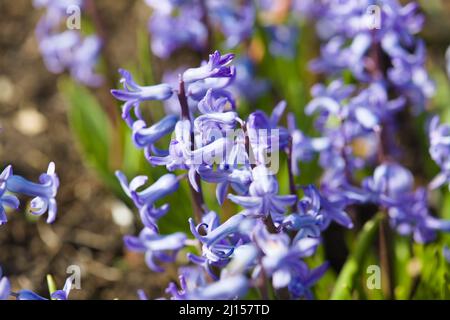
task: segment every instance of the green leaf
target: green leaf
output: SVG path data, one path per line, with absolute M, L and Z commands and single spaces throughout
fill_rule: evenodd
M 131 137 L 132 135 L 131 129 L 127 127 L 126 123 L 122 123 L 120 127 L 122 131 L 121 140 L 122 138 L 122 150 L 123 156 L 122 162 L 121 169 L 127 176 L 132 177 L 143 174 L 147 174 L 150 166 L 146 161 L 142 150 L 138 149 L 134 144 Z
M 411 250 L 410 237 L 407 237 L 399 235 L 394 235 L 395 239 L 393 242 L 394 243 L 395 269 L 395 277 L 397 285 L 395 289 L 395 293 L 396 299 L 401 300 L 409 298 L 409 292 L 413 282 L 413 278 L 408 271 L 409 266 L 412 261 Z
M 159 220 L 158 225 L 160 230 L 162 234 L 165 234 L 180 231 L 186 232 L 190 233 L 188 219 L 194 216 L 193 212 L 191 195 L 190 192 L 189 183 L 187 179 L 180 182 L 180 187 L 176 192 L 169 196 L 163 199 L 163 202 L 167 202 L 170 203 L 170 211 L 163 217 Z M 207 186 L 203 183 L 203 187 Z M 208 190 L 203 190 L 204 192 Z
M 95 169 L 106 184 L 117 192 L 119 187 L 110 167 L 110 150 L 112 129 L 107 115 L 93 94 L 86 88 L 66 78 L 59 83 L 61 92 L 69 104 L 68 118 L 70 126 L 78 144 L 83 156 L 91 166 Z
M 137 39 L 137 55 L 139 78 L 140 80 L 147 84 L 153 84 L 154 82 L 152 63 L 152 53 L 150 49 L 150 45 L 148 31 L 144 28 L 139 28 L 136 33 Z
M 377 215 L 365 224 L 357 239 L 355 247 L 352 254 L 349 257 L 343 267 L 337 279 L 335 287 L 331 297 L 332 300 L 336 300 L 351 299 L 351 295 L 352 291 L 355 287 L 355 282 L 360 271 L 361 271 L 361 267 L 372 243 L 376 235 L 380 222 L 383 216 L 380 212 Z

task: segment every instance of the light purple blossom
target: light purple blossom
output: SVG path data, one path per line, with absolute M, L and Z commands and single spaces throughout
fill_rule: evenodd
M 220 51 L 215 51 L 214 53 L 209 55 L 209 60 L 201 66 L 197 68 L 191 68 L 186 70 L 183 74 L 183 80 L 187 83 L 193 82 L 210 78 L 227 78 L 233 75 L 232 69 L 229 65 L 234 56 L 233 54 L 229 54 L 221 55 Z
M 5 206 L 16 210 L 19 206 L 19 201 L 17 197 L 13 195 L 9 194 L 5 194 L 7 190 L 7 180 L 11 177 L 12 173 L 12 167 L 8 165 L 0 175 L 0 225 L 6 224 L 7 220 Z
M 55 166 L 53 162 L 51 162 L 48 167 L 47 173 L 40 174 L 39 183 L 31 182 L 20 176 L 11 174 L 6 181 L 6 189 L 11 192 L 24 194 L 28 196 L 34 197 L 31 202 L 31 213 L 38 216 L 43 215 L 46 211 L 48 214 L 47 223 L 52 223 L 56 219 L 57 207 L 56 201 L 55 199 L 59 185 L 59 180 L 55 172 Z M 9 198 L 11 204 L 16 203 L 13 198 Z
M 207 0 L 206 2 L 208 11 L 207 13 L 211 21 L 213 21 L 224 35 L 226 39 L 226 48 L 234 48 L 247 39 L 252 35 L 256 16 L 256 11 L 251 1 L 247 0 L 242 1 L 236 0 L 225 1 L 217 0 Z
M 11 291 L 11 285 L 8 279 L 9 278 L 4 277 L 2 273 L 2 269 L 0 267 L 0 300 L 6 300 L 10 297 Z
M 197 171 L 202 179 L 207 182 L 213 183 L 217 183 L 216 192 L 216 196 L 218 203 L 222 205 L 225 200 L 228 191 L 228 187 L 231 186 L 235 192 L 242 195 L 247 193 L 249 186 L 252 181 L 252 174 L 250 170 L 246 168 L 237 168 L 229 166 L 225 166 L 224 168 L 219 168 L 215 170 L 210 166 L 200 166 Z
M 269 82 L 264 79 L 258 78 L 256 74 L 256 65 L 250 58 L 246 57 L 241 57 L 235 62 L 236 70 L 236 75 L 234 80 L 230 87 L 230 91 L 232 91 L 235 96 L 241 97 L 251 102 L 256 100 L 266 92 L 267 92 L 270 87 Z
M 434 116 L 430 121 L 429 130 L 429 136 L 430 144 L 429 151 L 432 158 L 440 168 L 441 172 L 436 176 L 430 184 L 430 188 L 433 189 L 437 188 L 444 184 L 449 182 L 450 176 L 450 125 L 446 124 L 441 124 L 438 116 Z
M 68 30 L 62 31 L 61 26 L 67 18 L 66 9 L 71 6 L 75 6 L 83 8 L 84 1 L 80 0 L 66 0 L 62 1 L 46 0 L 37 0 L 33 2 L 35 7 L 40 8 L 45 8 L 45 12 L 41 18 L 36 28 L 36 35 L 39 42 L 39 49 L 43 57 L 45 65 L 50 72 L 57 73 L 61 73 L 65 70 L 69 70 L 72 77 L 77 81 L 83 84 L 93 87 L 99 87 L 103 82 L 103 77 L 95 72 L 97 61 L 99 57 L 102 46 L 102 40 L 96 35 L 83 36 L 78 30 Z
M 201 23 L 202 12 L 198 6 L 183 6 L 179 11 L 177 16 L 159 12 L 155 12 L 150 19 L 148 28 L 152 36 L 151 41 L 151 47 L 154 54 L 161 58 L 167 58 L 176 50 L 182 47 L 187 46 L 199 51 L 201 51 L 205 48 L 208 36 L 208 32 L 204 24 Z
M 450 232 L 450 221 L 439 219 L 431 215 L 428 205 L 428 194 L 426 189 L 422 188 L 418 188 L 414 191 L 414 178 L 410 171 L 400 165 L 393 163 L 387 163 L 377 167 L 374 172 L 373 178 L 367 178 L 364 182 L 364 188 L 372 193 L 371 200 L 387 209 L 391 224 L 401 235 L 413 235 L 415 241 L 421 243 L 429 242 L 435 239 L 436 235 L 436 231 L 441 231 Z
M 328 263 L 324 263 L 318 267 L 311 270 L 304 263 L 294 276 L 288 288 L 291 294 L 294 299 L 305 297 L 307 299 L 313 299 L 313 295 L 311 289 L 311 287 L 317 283 L 322 277 L 328 269 Z
M 126 101 L 122 108 L 122 117 L 131 128 L 133 126 L 134 120 L 131 113 L 132 108 L 138 120 L 143 120 L 140 110 L 140 104 L 142 101 L 155 100 L 167 100 L 173 95 L 173 88 L 168 84 L 162 84 L 151 86 L 141 86 L 136 83 L 129 72 L 119 68 L 119 72 L 122 76 L 120 81 L 125 89 L 121 90 L 112 89 L 111 94 L 120 101 Z
M 22 290 L 21 290 L 15 294 L 17 300 L 27 300 L 38 301 L 42 301 L 49 300 L 45 298 L 30 290 L 24 289 Z
M 128 183 L 128 180 L 122 172 L 117 171 L 116 176 L 121 184 L 122 188 L 129 198 L 131 198 L 139 211 L 142 222 L 146 227 L 156 230 L 157 228 L 156 221 L 169 211 L 169 205 L 165 204 L 160 207 L 155 206 L 156 201 L 166 196 L 175 192 L 179 186 L 179 178 L 172 174 L 167 174 L 161 177 L 150 186 L 142 190 L 139 190 L 145 185 L 149 178 L 145 176 L 137 176 Z
M 71 291 L 74 278 L 75 277 L 71 276 L 67 278 L 66 281 L 62 290 L 58 290 L 52 293 L 51 296 L 52 299 L 61 300 L 67 300 L 69 299 L 69 295 Z
M 330 74 L 340 74 L 345 70 L 350 70 L 354 77 L 363 82 L 377 81 L 383 79 L 390 82 L 401 94 L 411 102 L 416 112 L 424 109 L 426 99 L 434 94 L 434 85 L 424 68 L 425 47 L 422 40 L 414 37 L 422 28 L 424 21 L 423 15 L 418 12 L 418 5 L 414 2 L 401 6 L 397 0 L 384 1 L 376 5 L 381 11 L 379 16 L 374 17 L 369 10 L 373 2 L 369 0 L 362 1 L 331 1 L 320 9 L 320 16 L 316 15 L 318 32 L 325 41 L 321 49 L 321 57 L 312 62 L 311 66 L 314 71 Z M 390 61 L 386 63 L 379 60 L 384 57 Z M 384 70 L 379 68 L 381 62 L 385 66 Z
M 298 25 L 294 24 L 288 25 L 281 24 L 277 25 L 270 25 L 265 28 L 267 33 L 269 37 L 269 49 L 271 54 L 275 56 L 283 57 L 289 59 L 293 59 L 297 52 L 297 47 L 299 36 L 299 29 Z
M 295 123 L 296 121 L 294 114 L 290 113 L 288 116 L 288 130 L 292 140 L 292 163 L 291 163 L 293 174 L 297 176 L 301 173 L 300 172 L 298 165 L 301 162 L 307 162 L 311 161 L 315 154 L 318 154 L 323 151 L 329 148 L 331 139 L 327 137 L 323 137 L 313 138 L 307 136 L 299 129 L 297 127 Z
M 226 300 L 237 299 L 244 296 L 247 292 L 249 288 L 249 280 L 243 275 L 235 275 L 237 276 L 226 277 L 222 278 L 216 282 L 206 285 L 206 286 L 190 292 L 188 292 L 186 298 L 192 300 Z
M 145 149 L 147 153 L 154 149 L 154 144 L 163 137 L 168 134 L 172 133 L 178 120 L 178 116 L 174 115 L 168 115 L 162 119 L 158 122 L 148 127 L 144 120 L 138 120 L 133 123 L 132 130 L 132 138 L 134 143 L 137 148 L 141 149 Z
M 150 269 L 156 272 L 162 272 L 165 270 L 157 262 L 163 262 L 167 263 L 174 262 L 179 251 L 185 246 L 186 236 L 185 234 L 180 232 L 167 235 L 160 235 L 155 230 L 145 227 L 140 233 L 138 237 L 130 236 L 125 236 L 124 241 L 127 248 L 132 251 L 141 252 L 145 252 L 145 259 L 146 263 Z
M 206 283 L 206 281 L 199 270 L 194 268 L 184 268 L 180 270 L 180 277 L 181 291 L 177 288 L 176 284 L 172 283 L 169 286 L 166 291 L 171 295 L 171 299 L 178 300 L 206 300 L 229 299 L 235 299 L 244 296 L 248 290 L 249 286 L 249 282 L 244 275 L 239 275 L 223 278 L 216 282 L 209 284 Z
M 252 170 L 252 174 L 253 180 L 249 188 L 249 194 L 245 196 L 231 194 L 227 195 L 229 199 L 245 208 L 250 212 L 256 215 L 267 217 L 270 214 L 275 221 L 278 221 L 282 215 L 286 212 L 286 208 L 293 205 L 297 199 L 297 195 L 278 195 L 279 190 L 278 187 L 278 183 L 274 175 L 263 165 L 259 165 Z
M 211 266 L 214 265 L 223 267 L 229 260 L 234 251 L 237 240 L 233 240 L 233 236 L 239 235 L 242 231 L 242 225 L 248 218 L 243 214 L 236 214 L 222 224 L 220 224 L 216 213 L 210 212 L 203 217 L 202 223 L 196 226 L 192 218 L 189 221 L 191 232 L 202 244 L 202 256 L 200 257 L 193 254 L 188 254 L 189 259 L 196 264 L 204 267 L 213 278 L 218 278 L 211 270 Z
M 272 277 L 273 285 L 275 289 L 286 287 L 292 282 L 295 274 L 304 267 L 304 263 L 301 259 L 312 255 L 315 251 L 319 243 L 319 239 L 309 238 L 304 238 L 291 243 L 288 235 L 283 233 L 275 234 L 270 234 L 263 225 L 259 225 L 255 233 L 256 244 L 264 254 L 262 261 L 262 267 L 266 273 Z
M 304 197 L 298 202 L 298 214 L 302 217 L 306 218 L 307 217 L 314 218 L 314 221 L 318 226 L 322 230 L 326 229 L 331 222 L 333 221 L 347 228 L 353 228 L 353 222 L 345 211 L 345 207 L 347 206 L 347 202 L 342 200 L 335 201 L 327 199 L 325 196 L 321 195 L 319 191 L 314 186 L 310 185 L 304 188 Z M 311 235 L 317 235 L 317 232 L 312 232 Z M 301 223 L 299 226 L 301 231 Z M 310 229 L 313 225 L 309 225 Z M 297 235 L 299 237 L 301 233 Z

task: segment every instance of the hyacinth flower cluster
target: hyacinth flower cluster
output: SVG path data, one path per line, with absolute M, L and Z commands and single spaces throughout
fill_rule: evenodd
M 124 102 L 123 117 L 131 128 L 135 146 L 144 150 L 148 162 L 154 166 L 165 166 L 171 172 L 185 171 L 180 175 L 169 173 L 144 190 L 145 177 L 137 177 L 129 183 L 122 173 L 116 173 L 125 191 L 139 210 L 144 228 L 138 237 L 128 235 L 125 240 L 128 249 L 145 253 L 147 265 L 155 272 L 164 271 L 164 263 L 176 263 L 179 255 L 187 253 L 190 265 L 179 269 L 180 284 L 171 283 L 165 292 L 173 299 L 231 299 L 245 296 L 253 288 L 258 289 L 264 299 L 267 292 L 267 279 L 280 297 L 287 293 L 289 298 L 312 298 L 312 287 L 326 271 L 327 264 L 311 269 L 303 259 L 314 254 L 321 241 L 321 234 L 334 222 L 348 229 L 355 226 L 347 211 L 373 203 L 386 215 L 392 229 L 422 244 L 434 240 L 438 231 L 450 232 L 450 223 L 432 215 L 428 198 L 431 191 L 448 182 L 448 127 L 435 118 L 430 121 L 430 154 L 442 171 L 429 185 L 419 186 L 411 171 L 400 163 L 404 151 L 396 139 L 400 125 L 399 115 L 406 112 L 414 116 L 424 111 L 428 100 L 434 92 L 434 86 L 425 69 L 425 48 L 422 40 L 415 36 L 421 29 L 424 20 L 414 3 L 402 6 L 395 0 L 377 3 L 382 27 L 373 27 L 373 16 L 367 10 L 375 1 L 322 1 L 319 6 L 298 5 L 314 21 L 324 42 L 320 57 L 311 63 L 311 69 L 329 76 L 327 84 L 316 84 L 311 91 L 312 99 L 305 108 L 306 115 L 315 118 L 316 137 L 306 135 L 298 128 L 294 114 L 288 113 L 285 122 L 285 102 L 278 103 L 270 116 L 257 109 L 245 119 L 240 118 L 232 89 L 240 72 L 229 64 L 233 56 L 215 52 L 198 68 L 179 70 L 178 84 L 173 75 L 168 83 L 152 86 L 138 86 L 126 71 L 121 71 L 124 90 L 112 90 L 113 95 Z M 157 208 L 154 203 L 160 198 L 174 192 L 186 176 L 193 193 L 193 217 L 188 221 L 191 233 L 159 234 L 158 219 L 164 214 L 171 214 L 167 205 Z M 222 222 L 217 213 L 208 209 L 203 200 L 202 184 L 216 183 L 216 199 L 221 206 L 227 198 L 243 209 Z M 146 100 L 170 101 L 170 114 L 156 124 L 147 124 L 140 112 L 140 103 Z M 312 161 L 317 155 L 323 171 L 320 185 L 296 186 L 294 176 L 301 175 L 299 163 Z M 280 195 L 276 169 L 272 166 L 270 156 L 278 152 L 286 153 L 289 162 L 290 194 Z M 168 150 L 162 150 L 154 146 L 162 137 L 172 133 Z M 373 173 L 362 178 L 360 173 L 372 169 Z M 179 4 L 172 3 L 169 13 Z
M 209 39 L 212 35 L 212 28 L 219 30 L 225 38 L 225 44 L 228 48 L 232 48 L 249 39 L 252 34 L 255 21 L 256 10 L 252 1 L 228 1 L 206 0 L 165 0 L 161 1 L 157 0 L 145 0 L 146 4 L 153 10 L 152 14 L 149 20 L 148 26 L 152 39 L 151 47 L 154 54 L 161 58 L 167 58 L 176 50 L 183 47 L 189 47 L 196 51 L 203 52 L 208 49 Z
M 267 293 L 265 279 L 271 279 L 271 286 L 279 291 L 286 289 L 291 298 L 312 298 L 311 288 L 327 270 L 327 264 L 311 269 L 303 259 L 314 254 L 321 241 L 321 233 L 334 221 L 351 229 L 352 222 L 346 213 L 344 200 L 329 198 L 312 185 L 304 187 L 304 196 L 299 198 L 296 185 L 292 185 L 291 194 L 280 194 L 275 157 L 280 151 L 293 156 L 292 142 L 300 138 L 291 117 L 289 129 L 280 125 L 285 116 L 286 102 L 280 102 L 269 115 L 257 109 L 245 119 L 239 117 L 235 103 L 226 89 L 237 73 L 231 64 L 234 55 L 223 55 L 216 51 L 199 67 L 185 70 L 180 76 L 177 88 L 165 83 L 152 86 L 142 86 L 135 83 L 128 72 L 121 70 L 123 89 L 112 90 L 112 94 L 124 103 L 122 116 L 132 130 L 133 141 L 137 148 L 144 150 L 146 158 L 152 166 L 165 166 L 170 172 L 145 188 L 147 178 L 141 175 L 129 181 L 122 172 L 116 173 L 125 192 L 133 201 L 139 212 L 144 228 L 138 236 L 126 236 L 124 240 L 128 249 L 145 253 L 145 260 L 150 269 L 161 273 L 166 263 L 175 263 L 179 255 L 186 254 L 190 262 L 189 266 L 180 268 L 180 287 L 171 282 L 166 292 L 173 299 L 231 299 L 244 296 L 253 287 Z M 193 213 L 188 222 L 191 233 L 160 234 L 157 221 L 166 214 L 174 214 L 166 203 L 158 207 L 155 203 L 162 198 L 177 191 L 181 181 L 187 179 L 193 195 Z M 179 101 L 179 114 L 169 114 L 158 122 L 149 124 L 142 115 L 140 104 L 147 100 L 167 100 L 175 96 Z M 216 200 L 221 206 L 227 198 L 241 207 L 241 211 L 222 221 L 217 213 L 208 209 L 203 199 L 202 186 L 210 183 L 216 184 Z M 325 139 L 311 140 L 311 149 L 328 147 L 329 143 Z M 156 147 L 157 141 L 171 134 L 169 146 L 166 150 Z
M 249 101 L 253 101 L 262 95 L 268 88 L 270 83 L 269 79 L 261 79 L 257 77 L 255 70 L 258 60 L 255 56 L 258 49 L 252 49 L 252 37 L 260 28 L 266 33 L 270 52 L 274 57 L 293 58 L 296 53 L 299 34 L 299 1 L 269 1 L 263 0 L 253 1 L 247 0 L 243 1 L 199 0 L 144 0 L 152 10 L 148 25 L 150 36 L 152 53 L 157 57 L 168 60 L 179 50 L 187 48 L 203 55 L 216 46 L 222 47 L 227 50 L 242 48 L 240 55 L 234 62 L 237 72 L 236 78 L 228 88 L 233 93 L 235 98 L 242 98 Z M 176 80 L 181 70 L 166 70 L 163 79 L 166 84 Z M 176 99 L 170 99 L 164 102 L 166 109 L 176 110 Z
M 12 209 L 18 209 L 20 205 L 17 195 L 21 195 L 29 197 L 33 197 L 30 203 L 30 214 L 40 216 L 48 212 L 47 223 L 54 223 L 57 213 L 56 195 L 59 187 L 59 179 L 55 172 L 55 165 L 53 162 L 49 164 L 47 172 L 40 175 L 38 183 L 30 181 L 19 175 L 14 174 L 11 165 L 7 166 L 0 175 L 0 226 L 7 224 L 7 208 Z M 21 290 L 17 292 L 13 292 L 11 288 L 11 284 L 7 277 L 3 275 L 0 267 L 0 300 L 6 300 L 10 298 L 14 298 L 20 300 L 47 300 L 30 290 Z M 55 291 L 52 295 L 51 299 L 67 300 L 73 279 L 69 277 L 63 290 Z
M 309 161 L 314 153 L 319 154 L 319 162 L 324 171 L 320 188 L 324 194 L 344 207 L 366 204 L 375 204 L 388 214 L 391 226 L 403 235 L 412 235 L 417 242 L 424 243 L 434 240 L 438 231 L 450 231 L 450 222 L 441 220 L 432 215 L 428 201 L 430 191 L 447 182 L 448 178 L 447 144 L 446 139 L 448 128 L 435 117 L 430 123 L 430 154 L 443 171 L 428 185 L 418 187 L 411 171 L 400 163 L 405 151 L 399 144 L 397 138 L 400 128 L 400 115 L 406 113 L 413 117 L 423 111 L 434 90 L 434 86 L 425 69 L 425 49 L 423 41 L 414 35 L 421 30 L 424 20 L 415 3 L 410 3 L 403 7 L 396 1 L 323 1 L 321 7 L 307 12 L 310 18 L 315 19 L 318 33 L 324 39 L 320 57 L 310 64 L 313 71 L 325 73 L 329 78 L 328 85 L 318 84 L 311 89 L 312 100 L 305 108 L 306 115 L 315 117 L 315 129 L 320 133 L 320 137 L 309 137 L 292 125 L 293 138 L 293 165 L 303 161 Z M 373 168 L 373 175 L 363 178 L 357 176 L 358 172 Z M 341 225 L 349 225 L 350 221 L 341 220 Z M 380 25 L 375 25 L 373 19 L 378 17 Z
M 330 263 L 322 260 L 321 245 L 328 229 L 333 223 L 341 229 L 356 229 L 378 211 L 391 230 L 380 228 L 380 265 L 383 237 L 381 233 L 392 230 L 419 243 L 428 243 L 436 239 L 438 232 L 450 232 L 450 222 L 435 216 L 431 199 L 436 190 L 450 184 L 450 125 L 441 122 L 438 116 L 427 115 L 426 108 L 436 89 L 425 68 L 426 51 L 424 41 L 417 36 L 425 22 L 415 2 L 402 6 L 398 0 L 294 0 L 290 1 L 154 0 L 144 0 L 153 10 L 148 24 L 152 53 L 160 59 L 170 59 L 177 50 L 189 48 L 204 57 L 218 45 L 240 54 L 213 52 L 196 68 L 181 67 L 163 74 L 162 83 L 153 85 L 138 84 L 128 70 L 119 69 L 121 88 L 111 90 L 111 94 L 122 103 L 122 118 L 130 130 L 133 144 L 142 151 L 150 167 L 164 167 L 168 172 L 153 181 L 147 176 L 128 177 L 118 170 L 116 176 L 124 192 L 137 209 L 143 228 L 138 234 L 126 235 L 123 240 L 127 250 L 142 253 L 148 269 L 160 273 L 175 265 L 178 269 L 178 282 L 169 282 L 163 299 L 234 299 L 250 297 L 288 299 L 313 299 L 316 285 L 328 270 Z M 263 33 L 269 55 L 290 59 L 295 58 L 299 35 L 299 17 L 312 20 L 321 40 L 320 56 L 309 64 L 311 69 L 325 81 L 312 86 L 310 100 L 303 109 L 306 116 L 313 119 L 313 130 L 306 132 L 305 126 L 295 116 L 298 107 L 281 101 L 268 113 L 251 107 L 249 116 L 243 116 L 240 107 L 241 98 L 250 102 L 268 92 L 270 82 L 255 77 L 254 33 Z M 74 6 L 85 10 L 89 0 L 34 0 L 34 6 L 46 10 L 36 30 L 41 52 L 49 70 L 58 73 L 68 70 L 76 81 L 92 87 L 100 86 L 104 78 L 94 72 L 102 44 L 97 35 L 84 36 L 77 30 L 62 30 L 68 16 L 67 8 Z M 10 165 L 0 175 L 0 225 L 7 223 L 6 208 L 18 209 L 18 195 L 34 197 L 30 205 L 32 214 L 42 215 L 48 212 L 47 222 L 52 223 L 56 216 L 56 194 L 59 182 L 52 163 L 36 184 L 14 174 Z M 399 142 L 404 121 L 426 113 L 430 155 L 440 171 L 429 183 L 417 174 L 406 160 L 409 150 Z M 192 209 L 184 229 L 169 233 L 163 232 L 164 216 L 177 216 L 176 210 L 171 210 L 167 197 L 180 191 L 184 183 L 190 189 Z M 41 300 L 45 298 L 29 290 L 12 291 L 10 280 L 0 272 L 0 299 Z M 303 165 L 317 160 L 321 170 L 320 182 L 308 181 L 306 185 L 296 185 L 303 177 Z M 158 120 L 148 118 L 143 105 L 150 100 L 164 103 L 166 115 Z M 73 279 L 68 277 L 63 289 L 50 293 L 50 300 L 68 300 Z M 208 207 L 207 190 L 215 190 L 214 210 Z M 148 298 L 143 287 L 137 294 L 143 300 Z M 444 257 L 450 262 L 450 250 L 445 246 Z M 287 175 L 289 184 L 287 192 L 282 181 Z
M 103 77 L 95 71 L 96 66 L 102 45 L 102 42 L 98 35 L 83 35 L 80 30 L 81 26 L 81 11 L 86 5 L 84 0 L 34 0 L 33 3 L 36 8 L 41 8 L 46 10 L 37 25 L 36 30 L 36 36 L 39 43 L 39 49 L 47 68 L 50 72 L 59 74 L 68 69 L 72 78 L 78 82 L 91 87 L 99 87 L 103 82 Z M 70 19 L 74 19 L 73 25 L 68 25 Z
M 241 1 L 234 0 L 230 1 L 210 0 L 146 0 L 145 2 L 153 11 L 148 24 L 148 28 L 151 35 L 153 53 L 160 58 L 167 59 L 175 51 L 180 48 L 187 47 L 199 52 L 204 52 L 210 47 L 213 36 L 221 35 L 224 39 L 224 48 L 231 49 L 249 41 L 260 21 L 263 28 L 267 33 L 270 43 L 269 49 L 273 55 L 291 58 L 295 55 L 296 45 L 299 33 L 297 14 L 289 16 L 290 11 L 298 14 L 301 1 L 269 1 L 265 0 L 251 1 L 247 0 Z
M 387 89 L 396 91 L 397 95 L 407 99 L 415 111 L 419 112 L 425 108 L 426 102 L 434 93 L 434 86 L 425 69 L 425 63 L 426 51 L 424 41 L 416 36 L 422 29 L 424 22 L 424 17 L 419 11 L 418 3 L 411 2 L 403 7 L 398 0 L 377 1 L 371 0 L 358 1 L 323 1 L 319 12 L 315 12 L 317 19 L 317 31 L 323 40 L 320 57 L 311 63 L 312 70 L 330 75 L 338 75 L 345 71 L 349 72 L 358 81 L 367 83 L 382 82 Z

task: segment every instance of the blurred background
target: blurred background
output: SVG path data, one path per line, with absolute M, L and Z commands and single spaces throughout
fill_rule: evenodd
M 109 89 L 118 87 L 116 70 L 121 66 L 138 75 L 139 83 L 153 84 L 160 81 L 163 70 L 181 65 L 196 65 L 201 60 L 197 54 L 183 50 L 167 61 L 150 56 L 147 26 L 150 10 L 141 0 L 113 1 L 101 0 L 95 1 L 98 15 L 102 22 L 106 40 L 101 68 L 111 75 L 102 87 L 95 90 L 77 87 L 64 76 L 52 74 L 44 67 L 35 34 L 35 26 L 43 12 L 32 7 L 31 0 L 0 0 L 0 167 L 12 164 L 15 172 L 30 179 L 37 179 L 51 161 L 55 162 L 60 181 L 57 222 L 48 226 L 43 219 L 24 218 L 25 207 L 21 207 L 19 212 L 8 212 L 8 225 L 0 227 L 0 264 L 16 289 L 25 287 L 47 296 L 46 274 L 53 274 L 60 288 L 66 277 L 66 268 L 71 265 L 80 265 L 82 271 L 81 290 L 75 290 L 71 297 L 75 299 L 135 299 L 137 289 L 145 288 L 149 296 L 157 297 L 168 282 L 176 277 L 174 269 L 162 274 L 151 273 L 145 265 L 141 255 L 124 251 L 122 238 L 124 234 L 134 234 L 140 229 L 135 214 L 128 206 L 112 174 L 115 169 L 123 169 L 130 176 L 143 173 L 157 176 L 161 171 L 148 169 L 142 154 L 132 148 L 128 132 L 122 123 L 115 122 L 120 111 L 120 105 L 109 94 Z M 445 51 L 450 43 L 450 0 L 425 0 L 420 2 L 427 17 L 424 31 L 420 34 L 426 41 L 429 53 L 429 71 L 439 87 L 431 106 L 435 110 L 450 109 L 450 92 L 445 71 Z M 309 97 L 309 87 L 319 79 L 307 70 L 307 62 L 318 55 L 319 45 L 311 27 L 306 25 L 300 30 L 299 53 L 295 61 L 283 59 L 256 71 L 260 74 L 278 77 L 279 84 L 288 83 L 288 88 L 274 86 L 275 96 L 285 97 L 289 102 L 296 101 L 299 116 Z M 96 158 L 90 142 L 98 139 L 110 139 L 102 159 Z M 262 100 L 252 107 L 244 104 L 243 111 L 258 107 L 266 110 L 274 105 L 271 100 Z M 188 207 L 185 189 L 178 198 L 178 208 Z M 294 77 L 283 72 L 292 66 L 299 70 Z M 172 201 L 173 206 L 177 207 L 176 201 Z
M 45 277 L 48 273 L 53 274 L 60 288 L 66 279 L 66 268 L 70 265 L 79 265 L 82 270 L 82 290 L 73 290 L 74 299 L 97 298 L 101 299 L 124 298 L 136 298 L 136 289 L 143 287 L 150 291 L 155 287 L 160 294 L 160 288 L 166 285 L 168 274 L 153 276 L 144 264 L 141 256 L 124 252 L 122 237 L 124 233 L 135 232 L 127 227 L 122 227 L 113 220 L 113 210 L 127 210 L 91 167 L 85 163 L 79 145 L 71 132 L 67 115 L 69 106 L 58 90 L 58 75 L 51 74 L 44 66 L 35 35 L 35 27 L 43 12 L 32 7 L 31 0 L 20 0 L 16 1 L 0 0 L 0 125 L 2 129 L 0 136 L 0 156 L 2 167 L 12 163 L 15 172 L 31 179 L 37 179 L 40 173 L 46 170 L 49 161 L 55 161 L 60 181 L 60 187 L 58 195 L 58 222 L 48 226 L 43 219 L 34 222 L 24 218 L 21 212 L 8 213 L 9 224 L 0 228 L 0 264 L 17 287 L 33 289 L 46 296 L 48 291 Z M 108 30 L 110 59 L 116 70 L 132 57 L 136 57 L 136 29 L 145 29 L 150 10 L 142 1 L 126 1 L 98 1 L 99 13 Z M 131 273 L 126 264 L 133 265 Z M 102 96 L 110 93 L 104 90 Z

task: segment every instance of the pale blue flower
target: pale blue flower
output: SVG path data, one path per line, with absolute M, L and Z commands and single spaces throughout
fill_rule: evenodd
M 180 232 L 167 235 L 161 235 L 149 228 L 144 228 L 140 233 L 138 237 L 130 236 L 125 236 L 124 241 L 127 248 L 132 251 L 141 252 L 145 252 L 145 260 L 148 267 L 155 272 L 163 272 L 164 270 L 157 262 L 161 262 L 170 263 L 175 261 L 178 252 L 185 246 L 186 236 L 185 234 Z
M 173 88 L 168 84 L 162 84 L 151 86 L 141 86 L 135 83 L 130 73 L 123 69 L 119 69 L 119 73 L 122 75 L 120 82 L 122 83 L 124 90 L 119 90 L 115 89 L 111 90 L 111 94 L 117 99 L 125 102 L 122 108 L 122 117 L 131 128 L 134 122 L 131 111 L 133 109 L 138 120 L 143 120 L 142 117 L 139 106 L 142 101 L 155 100 L 167 100 L 173 95 Z
M 210 78 L 225 78 L 233 76 L 232 69 L 229 65 L 233 58 L 234 58 L 234 54 L 229 54 L 221 55 L 220 51 L 215 51 L 214 53 L 209 55 L 209 59 L 208 62 L 197 68 L 191 68 L 186 70 L 183 74 L 183 80 L 187 83 L 193 82 Z
M 11 192 L 23 194 L 34 197 L 31 202 L 31 213 L 35 215 L 41 215 L 48 211 L 47 223 L 52 223 L 56 219 L 57 207 L 56 201 L 55 199 L 59 185 L 59 180 L 55 172 L 55 165 L 52 161 L 48 167 L 47 173 L 40 174 L 39 183 L 31 182 L 20 176 L 16 175 L 11 175 L 6 181 L 6 189 Z

